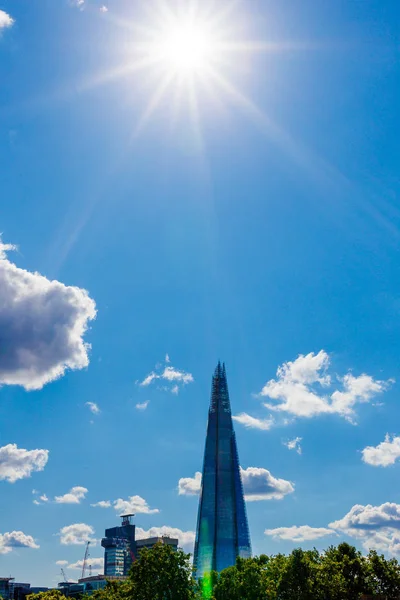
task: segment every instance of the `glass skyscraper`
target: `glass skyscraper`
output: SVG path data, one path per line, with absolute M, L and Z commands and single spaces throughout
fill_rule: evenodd
M 212 380 L 211 402 L 209 410 L 202 479 L 194 555 L 194 566 L 196 577 L 201 578 L 212 570 L 220 571 L 227 567 L 234 565 L 238 556 L 246 558 L 251 556 L 251 546 L 235 434 L 233 428 L 225 365 L 218 364 Z
M 102 539 L 101 544 L 105 548 L 104 563 L 104 574 L 107 576 L 126 576 L 132 563 L 135 559 L 136 552 L 135 533 L 135 526 L 132 522 L 133 513 L 126 515 L 121 515 L 121 526 L 106 529 L 104 538 Z

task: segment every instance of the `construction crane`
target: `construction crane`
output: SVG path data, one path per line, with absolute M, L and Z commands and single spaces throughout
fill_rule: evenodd
M 65 583 L 69 583 L 68 582 L 65 572 L 63 568 L 61 568 L 61 574 Z
M 81 579 L 83 579 L 85 576 L 86 569 L 87 565 L 87 561 L 89 557 L 89 551 L 90 541 L 87 541 L 85 552 L 82 569 Z

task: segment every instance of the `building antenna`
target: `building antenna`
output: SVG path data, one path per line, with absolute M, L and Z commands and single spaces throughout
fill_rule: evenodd
M 85 553 L 83 562 L 81 578 L 82 580 L 85 576 L 87 562 L 89 555 L 89 551 L 90 541 L 87 541 Z

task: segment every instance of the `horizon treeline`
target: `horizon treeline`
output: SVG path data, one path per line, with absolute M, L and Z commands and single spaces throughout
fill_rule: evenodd
M 236 564 L 219 573 L 213 572 L 197 583 L 194 579 L 189 555 L 180 550 L 176 551 L 161 543 L 150 549 L 142 550 L 138 559 L 132 566 L 127 580 L 122 582 L 109 581 L 104 589 L 95 591 L 91 596 L 81 596 L 85 600 L 91 599 L 96 600 L 358 600 L 364 597 L 370 597 L 382 600 L 400 600 L 400 565 L 395 558 L 388 559 L 374 550 L 370 550 L 366 556 L 354 547 L 346 543 L 328 547 L 326 551 L 294 549 L 290 554 L 264 555 L 247 559 L 238 558 Z M 26 600 L 65 600 L 61 590 L 50 590 L 34 595 L 29 595 Z

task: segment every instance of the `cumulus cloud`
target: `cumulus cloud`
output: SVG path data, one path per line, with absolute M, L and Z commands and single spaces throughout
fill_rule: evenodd
M 276 539 L 287 540 L 295 542 L 301 542 L 315 540 L 326 536 L 336 534 L 332 529 L 324 528 L 316 528 L 305 525 L 301 526 L 281 527 L 273 529 L 266 529 L 264 533 Z
M 141 528 L 136 528 L 136 539 L 142 539 L 150 537 L 157 537 L 168 536 L 172 538 L 177 538 L 179 541 L 179 546 L 186 550 L 188 552 L 193 552 L 193 548 L 195 539 L 195 531 L 183 531 L 177 528 L 172 527 L 168 526 L 162 526 L 160 527 L 153 527 L 148 530 L 145 530 Z
M 0 384 L 17 385 L 23 386 L 27 390 L 41 389 L 44 385 L 63 376 L 67 369 L 83 369 L 89 364 L 89 345 L 82 340 L 90 321 L 96 317 L 95 304 L 86 291 L 77 287 L 67 286 L 56 280 L 51 281 L 38 273 L 33 273 L 20 268 L 7 259 L 7 252 L 14 247 L 0 242 L 0 346 L 3 350 L 0 354 Z
M 330 524 L 329 527 L 340 530 L 351 535 L 355 535 L 359 531 L 366 531 L 390 528 L 400 529 L 400 505 L 388 502 L 379 506 L 367 505 L 354 505 L 350 511 L 341 519 Z
M 202 476 L 201 472 L 196 472 L 194 478 L 183 478 L 179 479 L 178 486 L 178 491 L 179 495 L 199 495 L 201 487 Z
M 57 560 L 55 564 L 59 565 L 60 566 L 65 566 L 69 563 L 68 562 L 67 560 Z
M 92 402 L 86 402 L 85 404 L 93 414 L 100 414 L 101 411 L 99 407 L 96 403 Z
M 26 534 L 21 531 L 14 531 L 12 532 L 8 532 L 0 535 L 0 554 L 5 554 L 10 552 L 16 548 L 25 548 L 38 549 L 39 547 L 32 536 Z
M 246 469 L 241 469 L 241 474 L 246 501 L 254 501 L 269 500 L 273 499 L 280 500 L 286 495 L 294 492 L 294 485 L 292 482 L 282 479 L 276 478 L 266 469 L 254 467 L 249 467 Z
M 87 541 L 96 542 L 91 536 L 95 535 L 93 527 L 87 524 L 83 523 L 76 523 L 62 528 L 57 535 L 61 536 L 60 537 L 60 543 L 64 545 L 83 545 L 87 543 Z
M 262 419 L 256 418 L 244 412 L 240 414 L 231 417 L 233 420 L 245 426 L 246 428 L 264 430 L 269 430 L 273 426 L 274 422 L 273 418 Z
M 386 467 L 395 463 L 400 456 L 400 436 L 394 436 L 391 438 L 389 434 L 386 433 L 385 440 L 377 445 L 376 447 L 372 446 L 368 446 L 362 450 L 362 459 L 364 462 L 373 466 L 379 466 Z
M 246 501 L 258 501 L 275 499 L 280 500 L 286 495 L 294 492 L 294 484 L 287 480 L 276 478 L 266 469 L 254 467 L 249 467 L 246 469 L 241 468 L 241 474 Z M 200 494 L 202 476 L 200 472 L 196 472 L 194 478 L 180 478 L 178 485 L 178 491 L 179 495 L 196 495 Z
M 184 384 L 190 383 L 194 381 L 192 374 L 183 372 L 185 371 L 180 371 L 171 366 L 166 366 L 160 378 L 170 381 L 177 382 L 181 382 Z
M 184 386 L 195 381 L 194 380 L 193 375 L 182 370 L 177 369 L 172 366 L 169 355 L 166 353 L 164 364 L 158 364 L 141 382 L 137 382 L 140 387 L 146 387 L 157 381 L 161 385 L 161 389 L 168 391 L 174 394 L 178 394 L 182 386 Z
M 100 557 L 96 558 L 91 556 L 87 561 L 87 567 L 91 566 L 93 575 L 98 574 L 102 574 L 104 569 L 104 558 Z M 79 560 L 74 563 L 68 564 L 68 561 L 57 561 L 57 565 L 61 563 L 66 564 L 68 569 L 73 569 L 82 571 L 83 565 L 84 560 Z
M 335 378 L 341 385 L 341 389 L 327 392 L 332 385 L 332 377 L 327 372 L 330 362 L 329 355 L 322 349 L 318 354 L 310 353 L 306 355 L 301 355 L 294 361 L 289 361 L 278 368 L 276 378 L 267 382 L 260 392 L 261 396 L 274 400 L 263 405 L 270 410 L 289 413 L 295 416 L 308 418 L 324 414 L 337 414 L 354 423 L 355 404 L 368 402 L 376 395 L 383 392 L 391 382 L 379 381 L 366 374 L 356 377 L 349 373 L 341 378 L 336 374 Z
M 355 538 L 361 540 L 365 549 L 372 548 L 393 554 L 400 554 L 400 505 L 388 502 L 379 506 L 367 505 L 354 505 L 350 511 L 341 519 L 330 523 L 329 527 L 335 530 Z
M 142 403 L 137 403 L 135 406 L 136 409 L 142 411 L 146 410 L 148 406 L 150 401 L 148 400 Z
M 0 9 L 0 35 L 2 30 L 11 27 L 14 23 L 15 22 L 13 18 L 7 13 L 3 10 Z M 4 248 L 6 249 L 10 249 L 9 246 L 8 248 Z
M 160 377 L 153 372 L 151 372 L 141 381 L 139 385 L 143 387 L 145 387 L 149 385 L 153 382 L 153 380 L 157 379 Z
M 111 506 L 111 502 L 109 501 L 105 501 L 103 500 L 93 504 L 90 504 L 90 506 L 95 507 L 106 508 L 110 508 Z
M 284 445 L 290 450 L 294 450 L 300 455 L 302 454 L 302 450 L 301 443 L 302 439 L 301 437 L 297 437 L 292 440 L 290 440 L 286 442 L 284 442 Z
M 0 480 L 6 480 L 12 483 L 20 479 L 26 478 L 31 476 L 32 472 L 42 471 L 46 465 L 48 460 L 49 451 L 42 449 L 29 450 L 18 448 L 16 444 L 9 444 L 0 448 Z
M 113 504 L 114 509 L 120 514 L 126 514 L 131 513 L 140 514 L 138 513 L 147 514 L 152 514 L 159 513 L 159 509 L 151 509 L 145 499 L 137 495 L 129 497 L 126 501 L 120 498 L 114 501 Z
M 55 496 L 55 502 L 61 504 L 80 504 L 81 500 L 85 499 L 88 489 L 84 487 L 80 486 L 75 486 L 67 493 L 61 496 Z
M 108 7 L 104 5 L 99 8 L 100 12 L 105 13 L 107 13 L 109 9 L 108 8 Z

